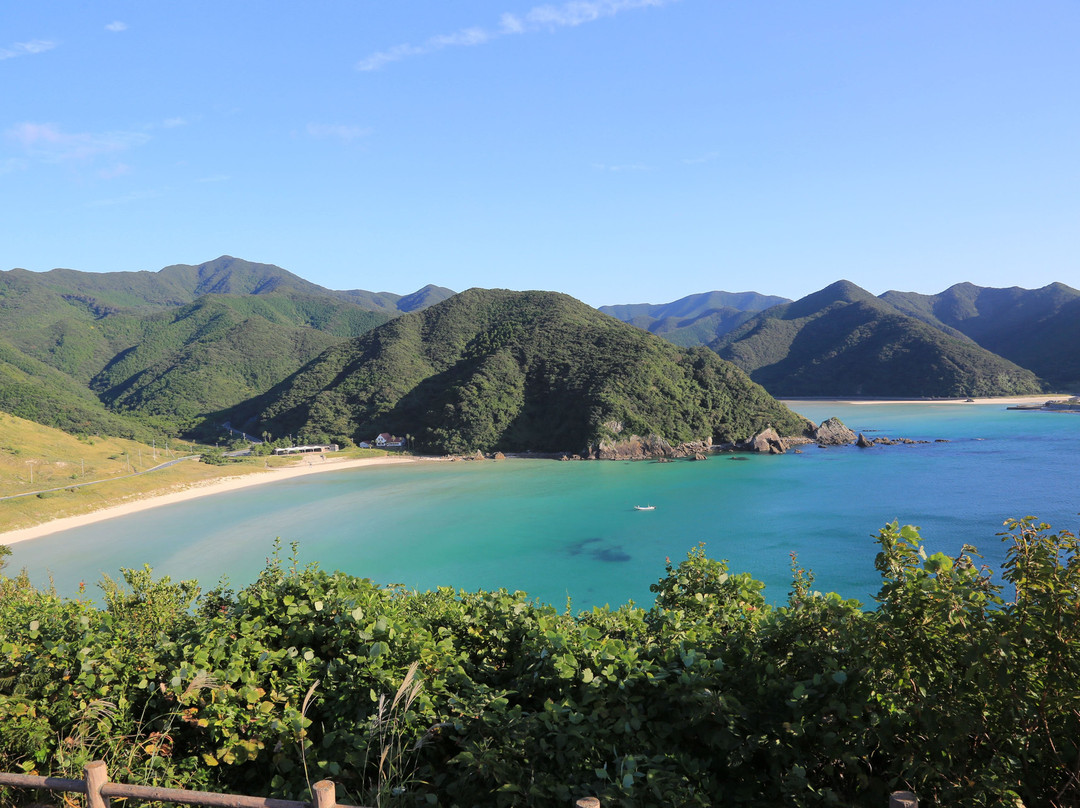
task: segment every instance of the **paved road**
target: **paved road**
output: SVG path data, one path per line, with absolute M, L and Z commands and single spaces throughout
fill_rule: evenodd
M 105 479 L 71 484 L 52 488 L 26 492 L 0 497 L 0 501 L 41 494 L 55 492 L 93 485 L 114 480 L 138 476 L 163 469 L 184 461 L 198 460 L 202 455 L 190 455 L 169 461 L 139 472 Z
M 54 492 L 93 485 L 114 480 L 137 476 L 160 470 L 181 462 L 189 460 L 198 460 L 202 455 L 190 455 L 166 462 L 140 472 L 99 480 L 72 484 L 0 497 L 0 501 Z M 261 439 L 248 435 L 240 430 L 233 429 L 228 421 L 221 425 L 232 434 L 238 434 L 244 439 L 254 444 L 259 444 L 263 442 Z M 250 454 L 250 449 L 224 453 L 228 456 L 242 456 Z

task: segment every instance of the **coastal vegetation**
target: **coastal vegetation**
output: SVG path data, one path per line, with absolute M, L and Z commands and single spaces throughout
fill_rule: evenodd
M 744 373 L 706 349 L 682 349 L 607 316 L 569 297 L 555 293 L 471 289 L 426 310 L 402 316 L 356 339 L 336 345 L 265 396 L 237 408 L 237 420 L 251 431 L 292 432 L 301 429 L 362 440 L 387 431 L 408 436 L 419 450 L 456 453 L 470 451 L 583 451 L 604 441 L 617 441 L 633 435 L 657 435 L 673 444 L 712 439 L 715 443 L 745 440 L 770 425 L 783 435 L 801 435 L 810 425 L 747 378 Z
M 236 592 L 220 584 L 202 595 L 196 582 L 156 579 L 149 569 L 123 570 L 122 580 L 104 579 L 98 606 L 85 595 L 69 600 L 33 587 L 24 576 L 0 578 L 0 769 L 72 778 L 88 760 L 103 759 L 117 781 L 294 797 L 305 797 L 310 783 L 326 776 L 353 803 L 388 805 L 551 805 L 594 794 L 606 805 L 884 805 L 892 789 L 912 789 L 924 805 L 1075 805 L 1080 799 L 1075 763 L 1080 752 L 1080 621 L 1080 548 L 1075 537 L 1029 518 L 1006 524 L 1006 559 L 998 579 L 968 546 L 956 558 L 924 552 L 917 529 L 887 524 L 878 535 L 881 587 L 873 608 L 814 590 L 813 575 L 793 560 L 790 596 L 772 608 L 762 596 L 762 584 L 695 549 L 662 571 L 651 608 L 628 605 L 573 614 L 509 591 L 410 591 L 282 560 L 276 551 L 255 583 Z M 31 800 L 31 793 L 7 791 L 5 805 Z

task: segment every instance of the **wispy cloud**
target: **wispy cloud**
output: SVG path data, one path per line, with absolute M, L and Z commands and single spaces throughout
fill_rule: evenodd
M 323 139 L 327 138 L 340 140 L 344 142 L 349 142 L 368 135 L 373 131 L 370 127 L 309 123 L 306 128 L 308 135 L 312 137 Z
M 3 60 L 28 55 L 33 55 L 45 52 L 52 49 L 56 46 L 55 42 L 44 40 L 32 40 L 28 42 L 16 43 L 7 48 L 0 48 L 0 60 Z
M 692 158 L 684 158 L 681 162 L 685 165 L 691 165 L 702 164 L 715 161 L 719 158 L 720 153 L 716 151 L 713 151 L 700 156 Z
M 0 175 L 16 172 L 27 168 L 27 161 L 19 158 L 7 158 L 0 161 Z
M 163 195 L 161 190 L 155 189 L 147 190 L 133 191 L 122 196 L 97 200 L 87 203 L 87 207 L 103 207 L 133 203 L 149 199 L 157 198 Z
M 99 155 L 120 152 L 147 142 L 150 138 L 145 132 L 114 131 L 99 133 L 68 133 L 51 123 L 38 123 L 24 122 L 8 129 L 5 134 L 8 139 L 21 146 L 30 157 L 46 162 L 57 162 L 91 158 Z
M 97 175 L 103 179 L 112 179 L 129 174 L 133 171 L 129 165 L 122 163 L 117 163 L 109 167 L 99 170 Z
M 220 174 L 222 175 L 216 175 L 200 178 L 195 182 L 202 183 L 212 183 L 229 181 L 232 177 L 229 175 Z
M 612 165 L 599 163 L 594 163 L 593 168 L 597 170 L 616 173 L 625 172 L 641 172 L 654 170 L 652 167 L 644 164 L 616 164 Z
M 188 122 L 184 117 L 173 117 L 166 119 L 162 123 L 163 128 L 174 128 L 186 125 Z
M 105 30 L 116 33 L 122 32 L 128 29 L 127 24 L 121 21 L 113 21 L 105 26 Z
M 669 5 L 678 0 L 575 0 L 561 5 L 543 5 L 534 7 L 524 14 L 504 13 L 495 27 L 473 27 L 461 29 L 453 33 L 434 36 L 419 45 L 403 44 L 371 54 L 357 63 L 356 68 L 361 71 L 377 70 L 387 64 L 410 57 L 432 53 L 448 47 L 466 47 L 480 45 L 505 36 L 576 26 L 615 15 L 628 10 Z

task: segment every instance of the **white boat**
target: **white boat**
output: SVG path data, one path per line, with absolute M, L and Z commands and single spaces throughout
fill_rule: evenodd
M 644 506 L 636 505 L 633 509 L 640 511 L 650 511 L 655 510 L 655 506 L 649 505 Z

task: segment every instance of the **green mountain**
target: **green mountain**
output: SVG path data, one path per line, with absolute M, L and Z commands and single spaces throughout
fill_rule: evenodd
M 607 316 L 567 296 L 555 293 L 472 289 L 420 312 L 404 315 L 356 339 L 336 345 L 265 396 L 241 408 L 261 432 L 340 435 L 366 440 L 383 431 L 410 436 L 418 449 L 451 452 L 494 450 L 580 451 L 603 440 L 657 434 L 674 444 L 710 437 L 717 441 L 744 439 L 770 424 L 783 434 L 801 434 L 808 424 L 750 381 L 740 370 L 704 349 L 685 350 Z
M 893 291 L 886 292 L 880 298 L 903 312 L 952 333 L 961 334 L 980 346 L 1031 370 L 1055 386 L 1080 387 L 1080 291 L 1059 283 L 1033 290 L 1017 288 L 986 288 L 964 283 L 955 285 L 935 296 Z
M 65 374 L 25 354 L 4 340 L 0 340 L 0 410 L 30 420 L 74 434 L 102 434 L 137 439 L 151 435 L 145 424 L 109 411 L 86 387 Z
M 40 274 L 18 269 L 0 273 L 0 289 L 6 285 L 6 278 L 52 289 L 65 298 L 81 300 L 101 313 L 111 309 L 136 309 L 146 307 L 168 308 L 187 304 L 206 294 L 298 296 L 312 298 L 332 298 L 356 304 L 366 309 L 395 313 L 412 311 L 445 299 L 453 294 L 452 290 L 430 285 L 410 295 L 354 290 L 341 291 L 329 289 L 310 282 L 275 265 L 251 262 L 229 256 L 222 257 L 197 265 L 172 265 L 157 271 L 90 273 L 67 269 L 55 269 Z
M 386 321 L 386 314 L 363 311 L 354 305 L 307 298 L 283 298 L 272 294 L 253 297 L 206 295 L 189 305 L 143 318 L 138 343 L 119 353 L 89 382 L 92 389 L 114 410 L 135 414 L 160 416 L 183 428 L 190 428 L 207 415 L 225 410 L 274 386 L 331 345 Z
M 675 344 L 687 347 L 698 345 L 706 345 L 743 324 L 757 312 L 790 301 L 786 298 L 762 295 L 755 292 L 732 293 L 721 291 L 714 291 L 685 297 L 667 304 L 630 304 L 603 306 L 598 310 L 662 337 Z
M 45 402 L 69 401 L 73 424 L 98 423 L 109 435 L 131 430 L 130 419 L 101 420 L 104 401 L 110 409 L 169 428 L 190 429 L 203 419 L 271 388 L 332 344 L 356 336 L 404 312 L 421 309 L 453 294 L 442 287 L 428 286 L 410 295 L 328 290 L 274 266 L 224 257 L 199 265 L 175 265 L 156 272 L 85 273 L 62 268 L 38 274 L 19 269 L 0 273 L 0 337 L 7 351 L 7 394 L 0 405 L 31 419 L 37 411 L 43 423 L 56 426 L 58 408 Z M 31 407 L 27 391 L 27 373 L 35 377 L 41 401 Z M 94 406 L 93 419 L 82 408 Z M 17 396 L 9 387 L 17 377 Z M 43 366 L 60 373 L 44 373 Z
M 797 301 L 769 308 L 711 345 L 720 355 L 747 371 L 752 379 L 779 396 L 846 396 L 929 397 L 983 396 L 1038 393 L 1043 388 L 1034 374 L 964 339 L 960 339 L 905 313 L 848 281 L 841 281 Z

